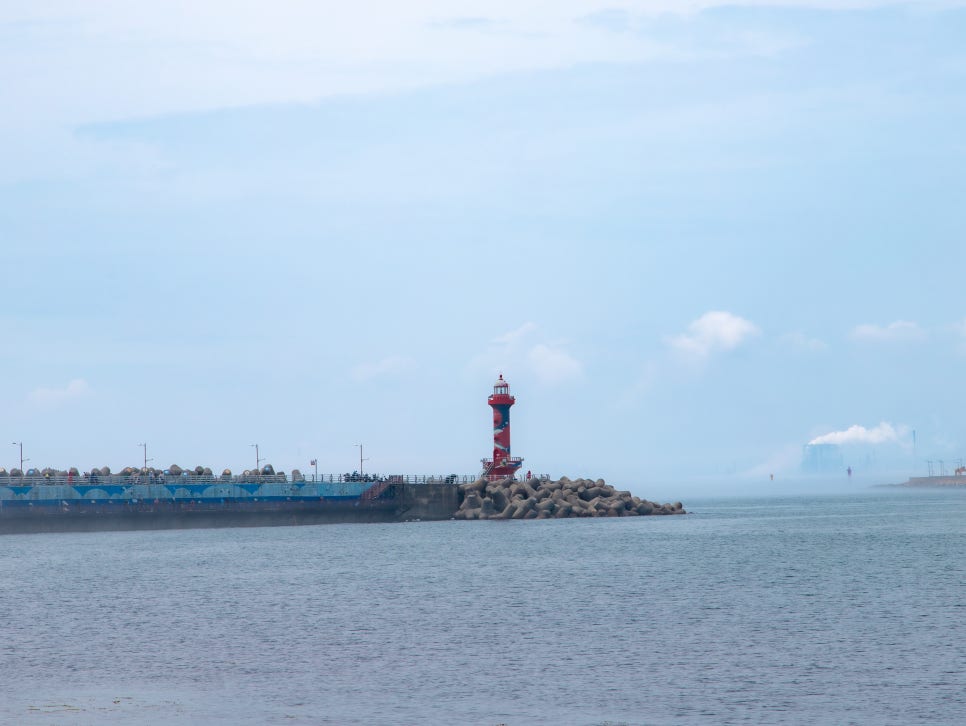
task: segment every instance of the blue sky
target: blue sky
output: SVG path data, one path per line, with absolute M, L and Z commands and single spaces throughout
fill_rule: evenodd
M 145 440 L 154 463 L 241 469 L 253 465 L 252 442 L 277 469 L 354 470 L 362 441 L 372 471 L 474 472 L 491 447 L 486 394 L 503 371 L 519 401 L 513 412 L 513 448 L 535 472 L 600 477 L 645 497 L 696 480 L 705 490 L 726 492 L 776 473 L 776 487 L 797 476 L 804 443 L 839 431 L 865 481 L 913 472 L 912 430 L 921 460 L 966 456 L 961 378 L 966 360 L 966 297 L 963 292 L 966 162 L 966 8 L 958 2 L 594 2 L 526 3 L 421 0 L 403 5 L 367 1 L 336 11 L 297 1 L 255 5 L 128 3 L 5 3 L 0 12 L 0 85 L 7 100 L 0 124 L 0 243 L 4 259 L 0 404 L 7 441 L 20 441 L 34 466 L 120 467 L 138 462 Z

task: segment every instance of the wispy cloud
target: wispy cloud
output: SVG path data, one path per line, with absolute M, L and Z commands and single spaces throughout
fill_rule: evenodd
M 616 402 L 617 408 L 634 408 L 642 399 L 659 385 L 666 385 L 668 381 L 678 380 L 681 371 L 687 371 L 691 366 L 681 366 L 682 361 L 698 367 L 715 354 L 733 350 L 761 333 L 757 325 L 746 319 L 726 311 L 709 311 L 690 323 L 686 332 L 665 338 L 666 349 L 663 353 L 645 361 L 638 376 L 619 396 Z
M 558 385 L 580 377 L 583 372 L 583 364 L 568 351 L 566 341 L 556 341 L 541 339 L 538 326 L 529 320 L 516 328 L 493 338 L 486 352 L 473 359 L 470 366 L 475 370 L 487 369 L 491 372 L 501 371 L 510 375 L 509 371 L 526 369 L 538 383 L 550 386 Z
M 89 384 L 84 379 L 74 379 L 62 387 L 38 387 L 29 394 L 28 399 L 34 406 L 45 408 L 55 408 L 75 400 L 83 398 L 91 394 L 92 390 Z
M 446 29 L 467 30 L 490 30 L 503 24 L 501 22 L 492 18 L 481 16 L 466 16 L 462 17 L 456 17 L 437 20 L 430 23 L 430 27 Z
M 905 342 L 922 340 L 926 338 L 926 333 L 914 322 L 899 320 L 885 326 L 870 324 L 857 325 L 852 331 L 851 335 L 853 339 L 861 341 L 880 342 Z
M 826 349 L 828 346 L 825 342 L 819 339 L 810 337 L 800 331 L 795 331 L 781 335 L 780 342 L 787 347 L 803 351 L 818 351 Z
M 530 348 L 527 356 L 531 369 L 540 381 L 549 385 L 560 384 L 580 377 L 582 373 L 582 366 L 580 362 L 561 348 L 540 343 Z
M 576 20 L 580 24 L 613 32 L 626 32 L 631 27 L 631 15 L 626 9 L 620 8 L 606 8 L 580 17 Z
M 361 363 L 355 366 L 350 372 L 352 379 L 360 382 L 374 379 L 394 376 L 403 374 L 413 369 L 415 363 L 411 358 L 400 356 L 389 356 L 378 361 Z
M 668 343 L 672 350 L 691 358 L 704 359 L 716 352 L 733 350 L 749 339 L 760 334 L 760 330 L 754 323 L 726 311 L 710 311 L 691 323 L 687 332 L 669 338 Z
M 517 344 L 536 331 L 537 327 L 533 322 L 526 322 L 519 327 L 493 338 L 492 343 L 498 345 L 512 346 Z
M 869 444 L 898 443 L 906 431 L 905 427 L 894 427 L 891 423 L 881 422 L 878 426 L 868 429 L 860 425 L 853 425 L 844 430 L 830 432 L 814 438 L 810 441 L 808 445 L 827 444 L 843 445 L 848 444 Z
M 187 4 L 176 14 L 160 3 L 86 3 L 82 14 L 67 0 L 39 3 L 26 0 L 10 0 L 0 5 L 0 22 L 17 41 L 0 45 L 0 66 L 25 68 L 22 82 L 8 84 L 9 105 L 22 101 L 27 128 L 41 121 L 69 125 L 99 119 L 157 115 L 263 103 L 300 102 L 331 95 L 406 89 L 433 83 L 463 82 L 496 71 L 519 72 L 591 62 L 641 61 L 658 55 L 678 54 L 637 36 L 601 44 L 600 27 L 619 29 L 641 17 L 671 14 L 695 19 L 703 9 L 720 5 L 758 4 L 753 0 L 657 0 L 634 12 L 619 7 L 596 10 L 576 0 L 540 5 L 499 0 L 463 2 L 453 16 L 454 3 L 441 0 L 389 3 L 367 0 L 341 5 L 337 13 L 325 4 L 293 0 L 242 4 L 220 0 Z M 142 78 L 162 68 L 168 82 L 149 94 L 139 92 Z M 36 53 L 37 47 L 53 47 L 57 53 Z

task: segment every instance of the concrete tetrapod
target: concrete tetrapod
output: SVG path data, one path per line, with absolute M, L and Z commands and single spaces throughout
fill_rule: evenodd
M 686 513 L 681 502 L 661 504 L 642 499 L 608 485 L 602 480 L 576 479 L 562 478 L 558 480 L 533 478 L 523 481 L 508 479 L 490 482 L 482 478 L 460 485 L 460 506 L 453 518 L 460 519 L 537 519 L 585 517 L 613 517 L 682 514 Z

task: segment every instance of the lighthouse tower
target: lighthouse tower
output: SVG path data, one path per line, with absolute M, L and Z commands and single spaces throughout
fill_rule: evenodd
M 519 457 L 512 457 L 510 446 L 510 408 L 515 402 L 515 398 L 509 394 L 509 386 L 501 374 L 494 386 L 493 394 L 488 397 L 488 404 L 493 410 L 493 459 L 482 459 L 484 477 L 490 481 L 508 478 L 513 478 L 516 472 L 522 465 L 523 459 Z

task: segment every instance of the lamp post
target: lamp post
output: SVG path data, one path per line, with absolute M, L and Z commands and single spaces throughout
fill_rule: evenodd
M 29 457 L 27 460 L 23 456 L 23 445 L 22 441 L 20 442 L 12 442 L 12 445 L 19 447 L 19 451 L 20 469 L 22 475 L 24 474 L 24 470 L 23 466 L 25 461 L 29 461 Z
M 144 467 L 143 465 L 144 470 L 147 470 L 147 462 L 154 459 L 148 459 L 147 454 L 147 443 L 141 443 L 137 445 L 142 448 L 143 448 L 144 452 Z
M 260 463 L 263 459 L 259 458 L 259 445 L 256 443 L 249 445 L 255 449 L 256 457 L 256 463 L 255 472 L 256 474 L 260 472 Z
M 359 453 L 360 459 L 359 471 L 360 477 L 363 473 L 363 462 L 369 460 L 368 458 L 364 459 L 363 456 L 363 444 L 360 443 L 356 445 L 360 449 Z

